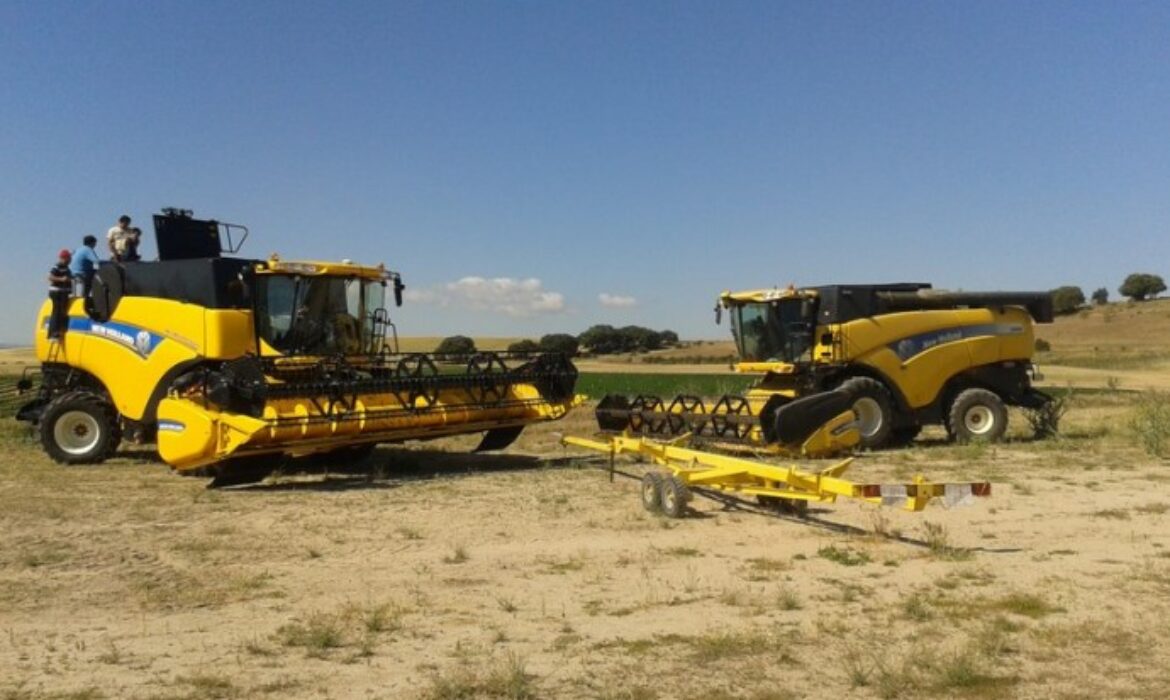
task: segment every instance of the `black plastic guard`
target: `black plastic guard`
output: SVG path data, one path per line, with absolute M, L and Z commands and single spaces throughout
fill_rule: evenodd
M 474 452 L 483 452 L 500 450 L 509 446 L 519 437 L 523 430 L 524 426 L 513 426 L 515 427 L 497 428 L 486 431 L 478 446 L 475 448 Z
M 794 400 L 776 409 L 772 422 L 772 437 L 775 442 L 786 445 L 800 445 L 818 429 L 831 419 L 850 409 L 852 402 L 850 395 L 843 391 L 830 391 Z

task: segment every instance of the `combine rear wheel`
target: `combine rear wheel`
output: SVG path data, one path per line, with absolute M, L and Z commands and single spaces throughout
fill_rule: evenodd
M 893 402 L 889 391 L 880 381 L 867 377 L 853 377 L 843 382 L 838 389 L 847 393 L 852 399 L 852 408 L 857 416 L 858 428 L 861 437 L 860 446 L 869 449 L 877 449 L 885 446 L 890 438 L 893 422 Z
M 983 389 L 967 389 L 957 396 L 951 406 L 948 418 L 948 430 L 953 439 L 960 443 L 973 442 L 997 442 L 1002 438 L 1007 428 L 1008 414 L 1002 399 L 993 392 Z
M 63 464 L 84 464 L 101 462 L 113 454 L 121 440 L 121 431 L 116 410 L 106 399 L 94 393 L 82 391 L 72 391 L 59 396 L 49 402 L 40 416 L 40 436 L 43 447 L 52 459 Z

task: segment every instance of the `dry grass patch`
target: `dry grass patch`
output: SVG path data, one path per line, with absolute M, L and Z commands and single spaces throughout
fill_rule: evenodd
M 522 658 L 510 653 L 506 658 L 492 666 L 482 669 L 456 668 L 445 674 L 434 676 L 429 687 L 423 693 L 423 697 L 429 700 L 464 700 L 472 698 L 498 698 L 510 700 L 527 700 L 539 697 L 535 676 L 529 673 Z

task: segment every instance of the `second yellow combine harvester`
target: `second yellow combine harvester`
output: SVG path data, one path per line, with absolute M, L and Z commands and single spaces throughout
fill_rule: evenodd
M 397 353 L 395 330 L 384 306 L 387 289 L 401 305 L 402 279 L 384 268 L 343 262 L 295 262 L 278 259 L 254 260 L 223 256 L 238 251 L 245 228 L 192 217 L 188 211 L 166 210 L 155 218 L 159 261 L 101 265 L 90 298 L 74 298 L 68 309 L 68 330 L 59 341 L 47 334 L 51 306 L 47 301 L 38 316 L 36 348 L 41 364 L 37 397 L 18 411 L 18 418 L 38 424 L 43 448 L 59 463 L 93 463 L 111 456 L 126 432 L 157 443 L 161 458 L 181 473 L 213 476 L 216 486 L 259 480 L 289 456 L 329 454 L 353 460 L 379 444 L 483 432 L 479 450 L 498 450 L 513 442 L 527 424 L 560 418 L 574 405 L 577 371 L 568 358 L 558 354 L 477 353 L 464 356 Z
M 739 354 L 738 371 L 763 375 L 745 394 L 708 399 L 684 395 L 667 400 L 654 396 L 607 396 L 598 405 L 597 416 L 602 431 L 664 437 L 687 435 L 692 441 L 748 446 L 807 456 L 821 456 L 855 447 L 877 448 L 908 443 L 927 424 L 942 424 L 953 441 L 998 441 L 1007 428 L 1007 405 L 1040 410 L 1051 398 L 1032 387 L 1033 322 L 1052 322 L 1051 298 L 1044 292 L 950 292 L 935 290 L 927 284 L 891 284 L 883 285 L 838 285 L 723 293 L 716 304 L 717 318 L 727 311 Z

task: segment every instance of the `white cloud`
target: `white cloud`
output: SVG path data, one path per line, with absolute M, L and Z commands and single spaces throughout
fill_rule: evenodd
M 617 295 L 613 295 L 606 293 L 601 293 L 598 298 L 601 305 L 608 308 L 627 308 L 637 306 L 637 299 L 631 296 Z
M 564 296 L 560 293 L 544 289 L 541 280 L 534 278 L 521 279 L 504 277 L 491 279 L 475 276 L 471 276 L 433 288 L 417 290 L 407 289 L 404 295 L 407 300 L 415 303 L 434 304 L 444 307 L 457 307 L 499 313 L 514 317 L 524 317 L 536 315 L 562 313 L 565 309 Z

